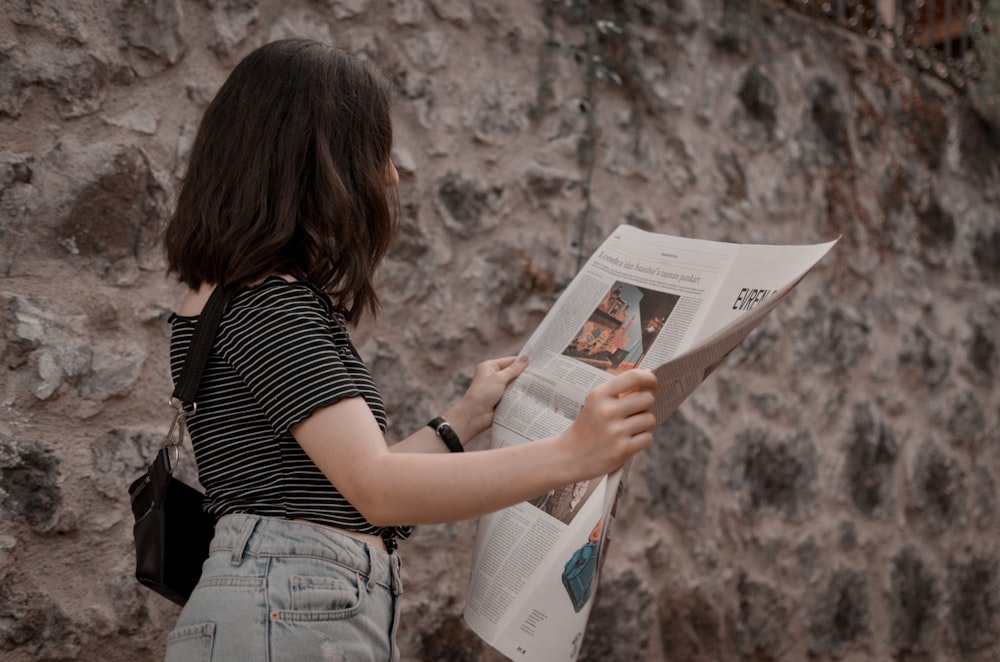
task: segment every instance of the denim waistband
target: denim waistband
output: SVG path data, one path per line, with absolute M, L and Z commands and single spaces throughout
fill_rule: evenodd
M 244 555 L 259 557 L 308 557 L 330 561 L 357 570 L 365 576 L 370 589 L 374 582 L 391 590 L 394 595 L 402 594 L 399 557 L 330 528 L 308 522 L 247 514 L 230 514 L 222 517 L 217 521 L 210 551 L 231 551 L 233 566 L 239 565 Z

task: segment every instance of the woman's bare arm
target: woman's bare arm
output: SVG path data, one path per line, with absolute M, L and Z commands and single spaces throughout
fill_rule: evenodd
M 479 516 L 520 502 L 566 484 L 601 476 L 621 466 L 630 456 L 651 444 L 654 419 L 651 410 L 656 379 L 648 370 L 634 370 L 615 377 L 591 391 L 577 420 L 559 435 L 516 446 L 470 453 L 389 452 L 377 423 L 362 398 L 350 398 L 318 410 L 291 430 L 294 436 L 323 473 L 369 522 L 377 526 L 450 522 Z

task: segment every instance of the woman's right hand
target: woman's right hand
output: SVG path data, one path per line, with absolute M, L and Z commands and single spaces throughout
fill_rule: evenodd
M 567 444 L 574 462 L 586 475 L 582 480 L 606 474 L 622 466 L 627 459 L 652 444 L 652 430 L 656 423 L 652 410 L 655 399 L 652 393 L 659 385 L 653 372 L 642 369 L 633 369 L 618 375 L 596 387 L 590 392 L 576 420 L 562 434 L 563 441 Z

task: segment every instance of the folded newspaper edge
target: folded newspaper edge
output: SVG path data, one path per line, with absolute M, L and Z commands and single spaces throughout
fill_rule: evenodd
M 603 242 L 561 295 L 521 351 L 532 358 L 528 369 L 511 385 L 496 409 L 490 447 L 518 444 L 557 434 L 571 424 L 589 390 L 614 374 L 636 366 L 651 368 L 659 381 L 654 410 L 658 423 L 666 420 L 695 389 L 716 368 L 839 241 L 799 246 L 750 245 L 681 238 L 621 225 Z M 629 464 L 606 477 L 571 485 L 479 519 L 464 619 L 473 631 L 510 659 L 530 661 L 575 660 L 579 654 L 602 563 L 608 551 L 611 530 Z

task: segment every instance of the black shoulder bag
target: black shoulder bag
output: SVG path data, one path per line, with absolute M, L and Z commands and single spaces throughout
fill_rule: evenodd
M 135 522 L 133 529 L 136 552 L 136 577 L 139 582 L 179 605 L 185 604 L 198 581 L 214 532 L 215 518 L 203 510 L 203 494 L 172 475 L 184 439 L 187 419 L 195 415 L 197 389 L 222 315 L 235 290 L 232 286 L 224 289 L 216 287 L 198 320 L 179 380 L 170 402 L 176 413 L 163 446 L 145 473 L 131 484 L 128 490 Z

